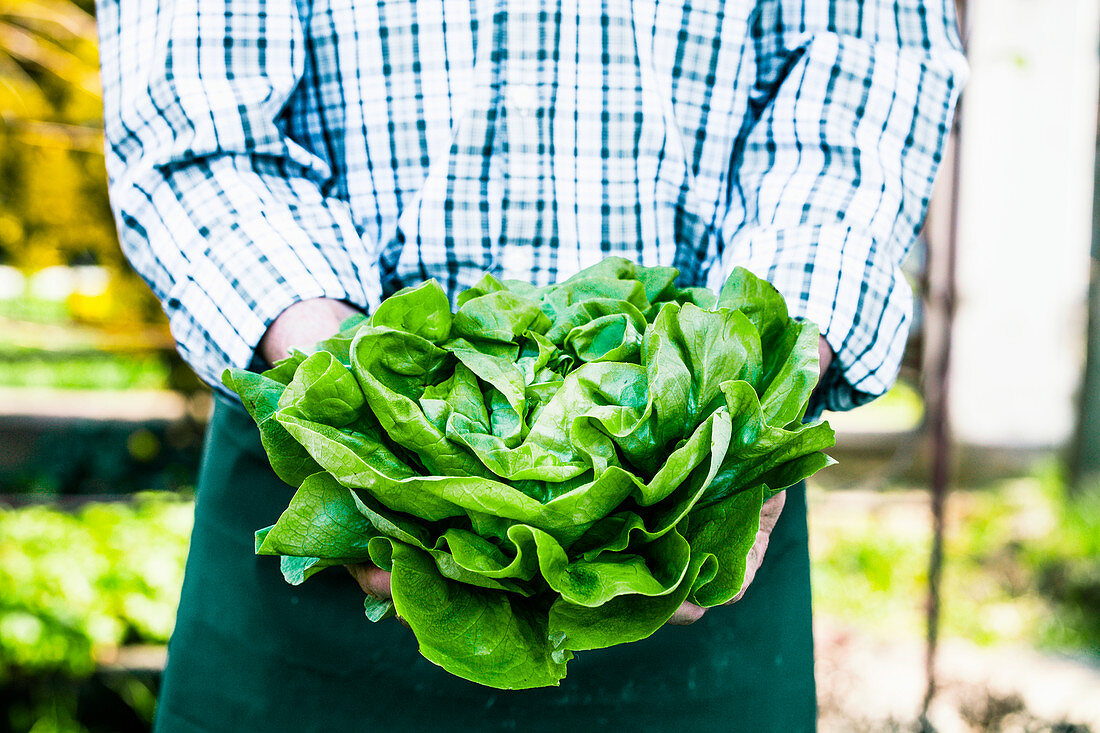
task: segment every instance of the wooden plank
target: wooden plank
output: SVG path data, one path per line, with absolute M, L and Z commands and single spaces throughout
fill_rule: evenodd
M 212 410 L 212 401 L 208 395 L 201 394 L 190 398 L 180 393 L 166 390 L 70 390 L 29 387 L 0 387 L 0 419 L 9 419 L 30 418 L 37 420 L 74 420 L 79 419 L 136 422 L 161 421 L 170 422 L 189 418 L 205 424 Z
M 163 645 L 128 645 L 118 648 L 113 648 L 102 651 L 96 659 L 97 671 L 104 673 L 123 673 L 127 674 L 156 673 L 163 672 L 167 657 L 167 647 Z

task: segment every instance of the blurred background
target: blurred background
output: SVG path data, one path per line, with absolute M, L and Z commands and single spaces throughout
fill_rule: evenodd
M 1100 29 L 1098 0 L 968 0 L 961 8 L 972 72 L 923 238 L 910 257 L 909 270 L 922 301 L 901 381 L 885 398 L 852 413 L 828 416 L 838 432 L 837 465 L 809 486 L 821 730 L 1100 731 L 1100 212 L 1096 165 Z M 188 547 L 193 484 L 210 396 L 177 357 L 158 305 L 119 254 L 105 188 L 93 2 L 89 0 L 0 0 L 0 732 L 148 731 Z

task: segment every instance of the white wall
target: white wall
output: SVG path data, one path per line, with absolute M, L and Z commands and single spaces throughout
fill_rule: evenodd
M 953 351 L 950 407 L 956 436 L 966 442 L 995 445 L 1049 446 L 1065 442 L 1073 429 L 1075 401 L 1082 365 L 1088 256 L 1091 239 L 1091 209 L 1100 41 L 1100 0 L 970 0 L 970 46 L 971 80 L 965 92 L 958 273 L 958 306 Z

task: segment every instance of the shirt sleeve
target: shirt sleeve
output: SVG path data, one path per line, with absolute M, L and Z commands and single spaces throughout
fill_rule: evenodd
M 246 367 L 269 323 L 290 304 L 309 298 L 329 296 L 364 308 L 378 301 L 377 253 L 356 228 L 348 203 L 327 193 L 332 174 L 328 162 L 296 142 L 285 132 L 284 108 L 303 75 L 305 44 L 296 4 L 289 0 L 99 0 L 97 11 L 104 96 L 107 161 L 111 199 L 124 252 L 161 301 L 182 355 L 201 378 L 220 389 L 220 375 L 227 366 Z
M 833 0 L 816 4 L 791 0 L 761 0 L 751 21 L 746 56 L 756 67 L 749 117 L 736 143 L 729 188 L 729 204 L 718 252 L 710 270 L 709 285 L 718 287 L 735 265 L 742 265 L 773 283 L 787 299 L 792 315 L 815 321 L 836 355 L 813 407 L 843 411 L 883 394 L 896 379 L 908 333 L 913 297 L 900 265 L 921 228 L 967 66 L 959 40 L 953 0 Z

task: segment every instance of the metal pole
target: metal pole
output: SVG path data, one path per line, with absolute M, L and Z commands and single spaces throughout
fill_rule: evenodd
M 931 443 L 931 514 L 933 534 L 929 562 L 925 666 L 926 670 L 926 687 L 920 716 L 922 730 L 933 730 L 928 718 L 928 711 L 937 689 L 936 660 L 941 610 L 940 591 L 944 560 L 945 505 L 949 488 L 952 452 L 948 403 L 952 330 L 956 304 L 956 257 L 959 223 L 959 209 L 961 174 L 961 140 L 962 102 L 960 98 L 951 135 L 951 194 L 946 235 L 941 247 L 930 246 L 928 265 L 929 334 L 937 337 L 926 339 L 930 352 L 927 356 L 925 381 L 926 415 L 925 427 Z M 964 50 L 967 46 L 966 0 L 957 0 L 957 11 Z
M 1078 494 L 1090 490 L 1095 491 L 1100 490 L 1100 100 L 1098 100 L 1098 121 L 1094 167 L 1093 231 L 1088 300 L 1089 309 L 1087 335 L 1087 348 L 1085 369 L 1080 396 L 1078 422 L 1071 460 L 1071 482 L 1073 491 Z

